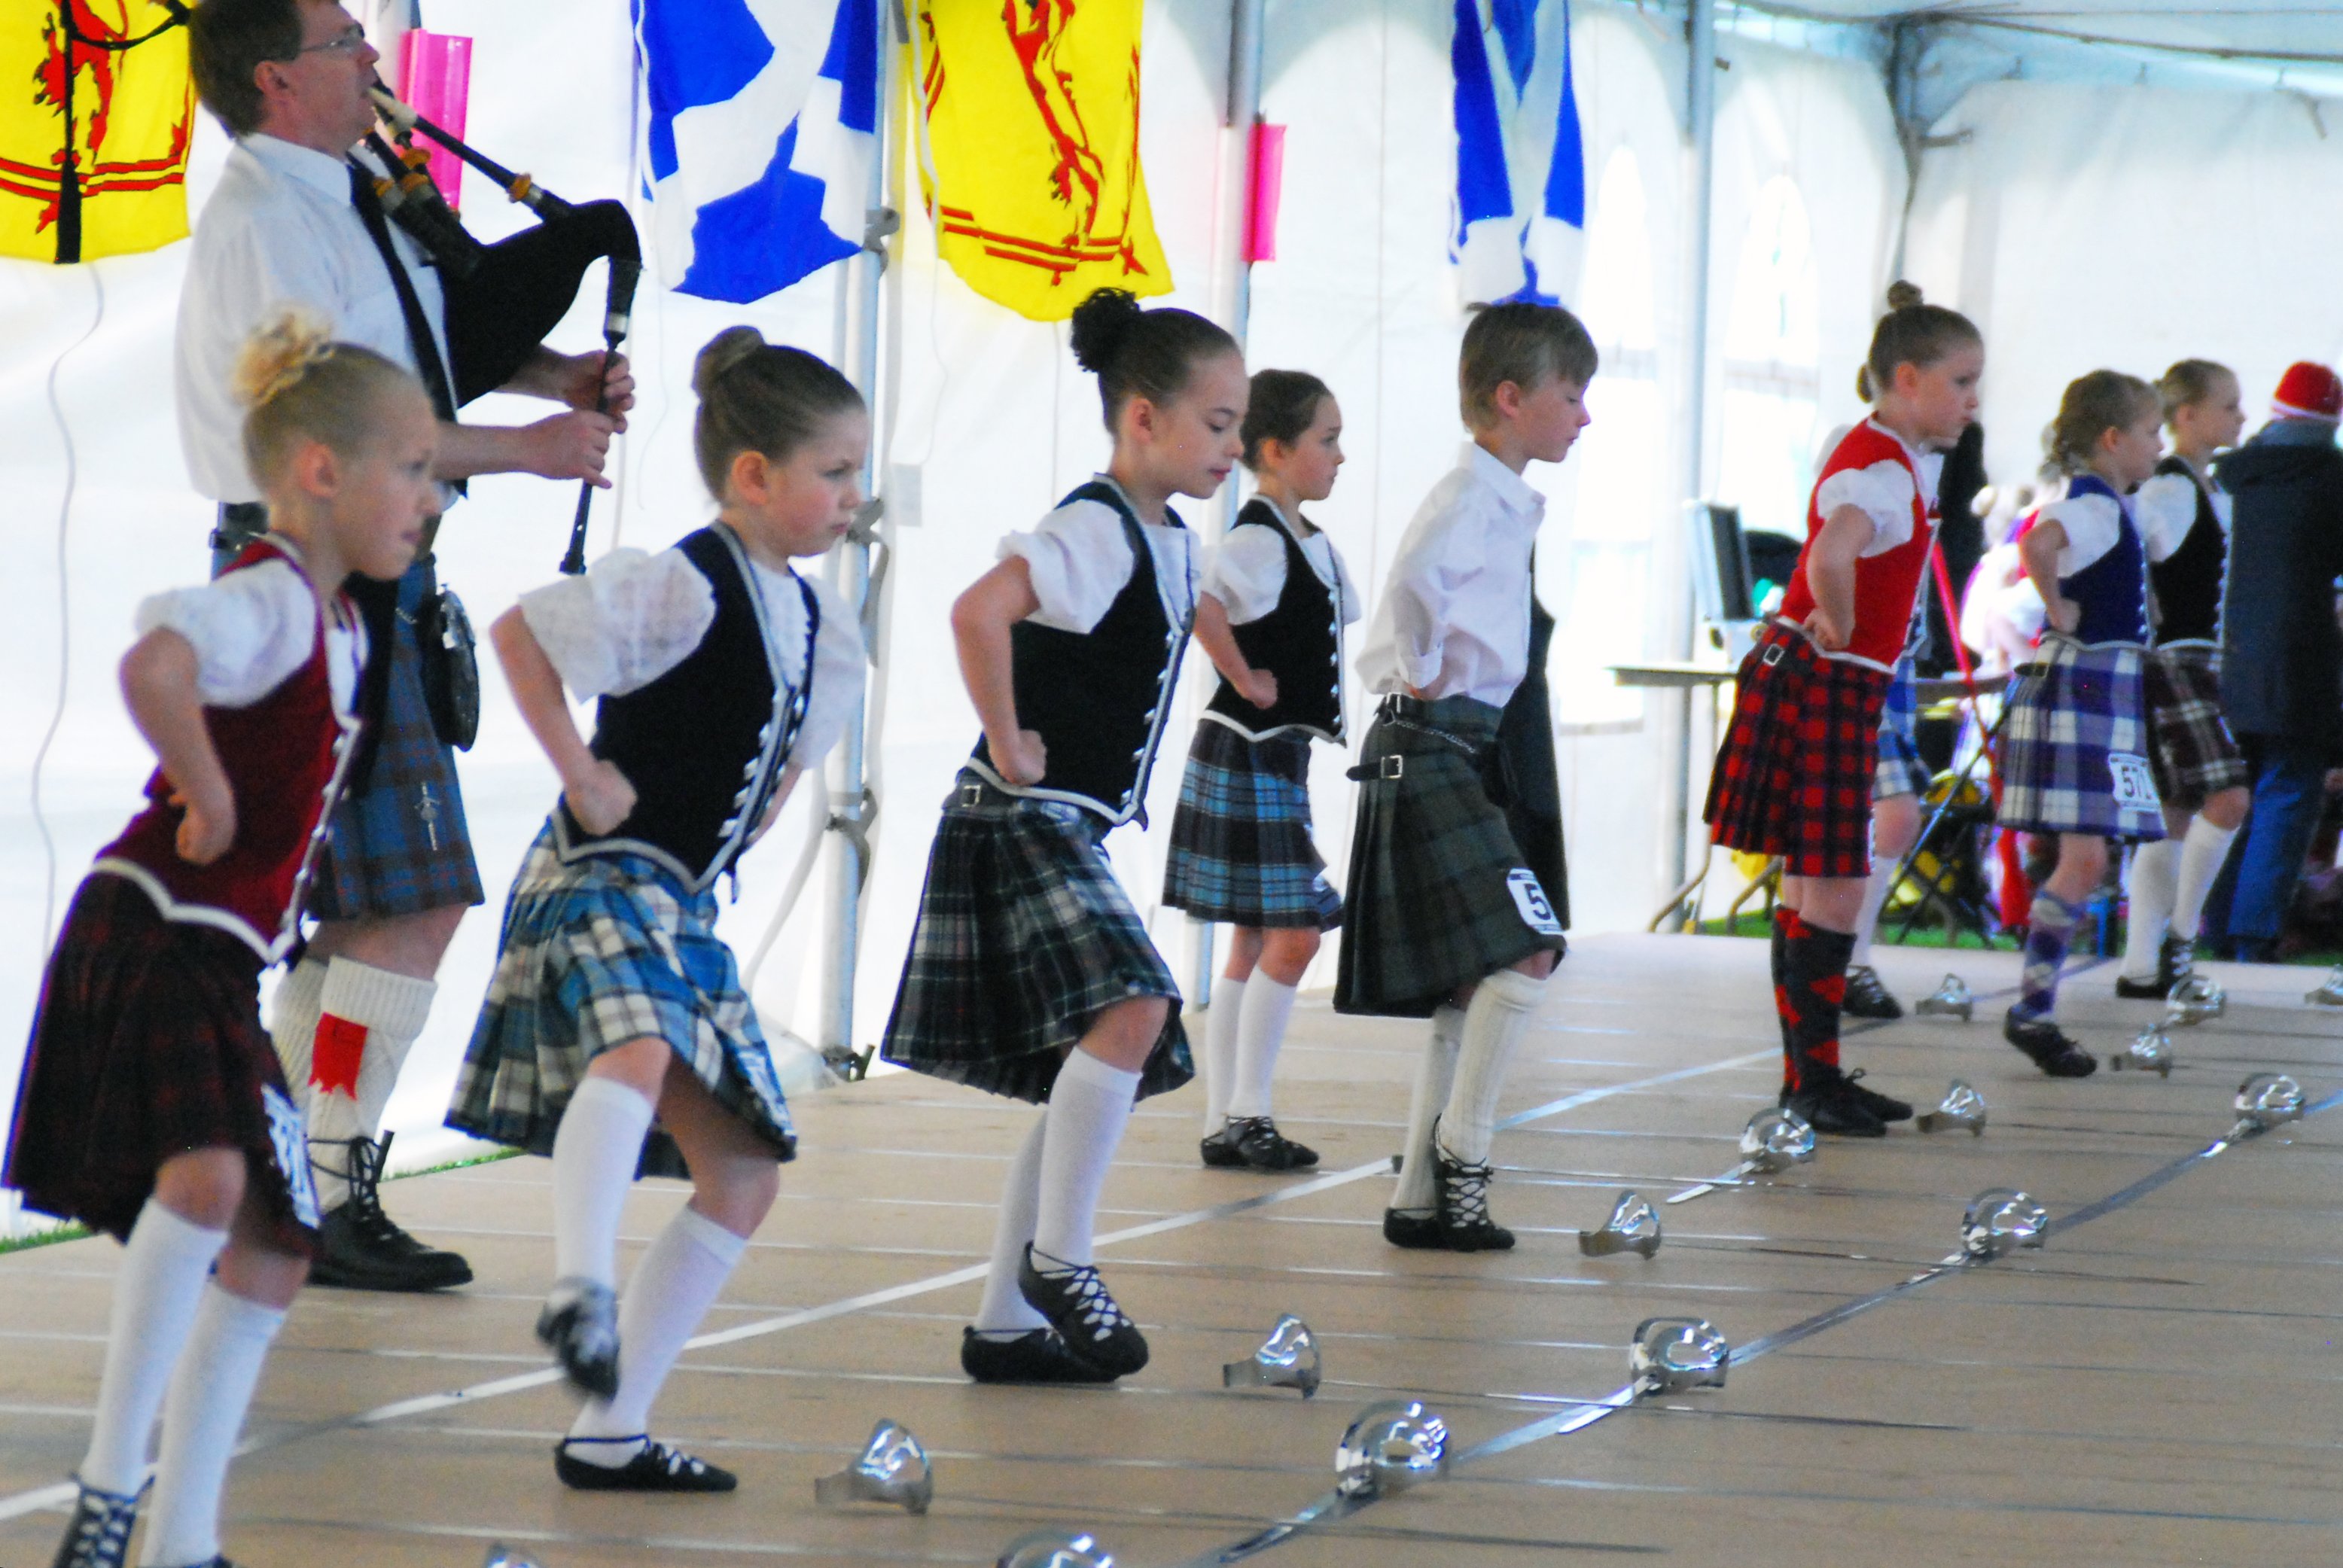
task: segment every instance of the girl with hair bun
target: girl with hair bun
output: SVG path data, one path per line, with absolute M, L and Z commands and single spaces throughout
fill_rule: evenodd
M 1140 818 L 1197 601 L 1198 550 L 1170 501 L 1214 495 L 1240 457 L 1249 392 L 1240 351 L 1223 329 L 1185 310 L 1141 310 L 1129 293 L 1101 289 L 1075 310 L 1071 326 L 1076 360 L 1097 377 L 1113 452 L 1106 471 L 1078 487 L 1031 531 L 1005 538 L 996 565 L 959 598 L 950 617 L 962 672 L 983 733 L 946 800 L 882 1055 L 891 1063 L 1045 1106 L 1011 1162 L 980 1308 L 962 1339 L 962 1369 L 980 1382 L 1106 1382 L 1141 1369 L 1147 1342 L 1106 1288 L 1094 1263 L 1093 1224 L 1101 1190 L 1137 1098 L 1177 1088 L 1192 1075 L 1175 982 L 1111 869 L 1101 842 L 1111 827 Z
M 553 1160 L 555 1280 L 536 1330 L 587 1402 L 554 1455 L 558 1479 L 575 1490 L 700 1493 L 731 1491 L 735 1476 L 648 1436 L 650 1405 L 770 1207 L 795 1140 L 776 1071 L 731 951 L 716 933 L 717 884 L 770 826 L 797 781 L 840 737 L 863 691 L 864 654 L 855 618 L 829 588 L 793 571 L 792 559 L 822 555 L 845 534 L 859 508 L 870 427 L 860 394 L 821 359 L 736 326 L 704 347 L 695 367 L 695 454 L 718 518 L 658 554 L 616 549 L 585 573 L 526 593 L 491 632 L 519 709 L 561 779 L 562 793 L 513 882 L 495 971 L 447 1116 L 447 1124 Z M 614 1271 L 618 1226 L 637 1171 L 690 1178 L 694 1193 L 647 1248 L 620 1298 Z M 569 696 L 599 699 L 592 741 L 578 735 Z
M 1308 774 L 1312 739 L 1343 744 L 1342 629 L 1360 617 L 1359 600 L 1331 538 L 1303 517 L 1301 506 L 1328 498 L 1342 463 L 1340 407 L 1322 380 L 1302 371 L 1265 370 L 1253 375 L 1242 434 L 1244 465 L 1256 475 L 1256 495 L 1240 512 L 1204 572 L 1195 636 L 1222 677 L 1194 736 L 1174 824 L 1162 902 L 1202 919 L 1234 924 L 1227 968 L 1207 1013 L 1205 1134 L 1200 1150 L 1205 1165 L 1282 1171 L 1315 1166 L 1316 1152 L 1282 1136 L 1271 1115 L 1274 1065 L 1302 976 L 1319 949 L 1321 932 L 1340 925 L 1342 904 L 1312 841 Z
M 1780 610 L 1739 668 L 1734 714 L 1715 766 L 1704 817 L 1718 845 L 1783 858 L 1782 889 L 1773 929 L 1773 989 L 1785 1051 L 1783 1101 L 1823 1133 L 1875 1138 L 1913 1112 L 1908 1103 L 1869 1089 L 1839 1064 L 1839 1024 L 1871 869 L 1871 831 L 1882 716 L 1908 636 L 1934 535 L 1929 452 L 1954 444 L 1974 417 L 1985 353 L 1978 329 L 1959 313 L 1922 301 L 1916 288 L 1897 284 L 1866 354 L 1862 389 L 1875 396 L 1875 411 L 1835 443 L 1818 474 L 1809 508 L 1808 538 Z
M 331 341 L 316 320 L 287 316 L 248 339 L 236 367 L 249 465 L 266 498 L 270 531 L 248 543 L 212 583 L 146 598 L 120 677 L 132 718 L 160 759 L 143 809 L 100 855 L 76 891 L 46 971 L 5 1174 L 29 1208 L 109 1232 L 125 1243 L 90 1445 L 76 1473 L 78 1503 L 55 1562 L 62 1568 L 120 1568 L 136 1519 L 151 1428 L 165 1416 L 143 1561 L 161 1568 L 212 1568 L 220 1559 L 219 1507 L 228 1463 L 267 1352 L 317 1250 L 319 1215 L 302 1121 L 259 1011 L 259 976 L 294 947 L 302 897 L 355 746 L 366 633 L 343 585 L 354 574 L 395 581 L 411 563 L 438 498 L 430 476 L 439 431 L 423 388 L 403 370 L 367 348 Z
M 2019 556 L 2047 611 L 2036 661 L 2019 667 L 2009 689 L 2003 729 L 2001 823 L 2006 829 L 2056 836 L 2056 869 L 2039 884 L 2029 912 L 2019 999 L 2006 1016 L 2004 1036 L 2052 1077 L 2087 1077 L 2097 1060 L 2058 1028 L 2054 1019 L 2058 975 L 2081 907 L 2105 879 L 2110 839 L 2152 841 L 2165 837 L 2164 815 L 2153 764 L 2146 685 L 2148 552 L 2127 497 L 2156 470 L 2161 453 L 2159 398 L 2147 382 L 2113 370 L 2097 370 L 2069 384 L 2045 437 L 2046 473 L 2067 477 L 2065 498 L 2043 506 L 2019 541 Z

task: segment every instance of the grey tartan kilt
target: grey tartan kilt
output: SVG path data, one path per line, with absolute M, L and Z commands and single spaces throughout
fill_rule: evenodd
M 1194 1075 L 1177 985 L 1106 857 L 1104 819 L 1072 804 L 1011 796 L 963 769 L 944 806 L 899 989 L 881 1047 L 883 1060 L 939 1078 L 1031 1102 L 1046 1101 L 1063 1058 L 1107 1008 L 1131 998 L 1161 997 L 1170 1002 L 1164 1025 L 1141 1071 L 1141 1098 L 1179 1088 Z
M 2151 758 L 2144 671 L 2147 651 L 2137 644 L 2083 645 L 2056 635 L 2045 638 L 2034 661 L 2019 667 L 2010 685 L 2002 734 L 2000 825 L 2030 832 L 2089 834 L 2149 841 L 2165 836 Z
M 1477 756 L 1440 737 L 1393 720 L 1388 709 L 1367 731 L 1361 752 L 1360 785 L 1334 1003 L 1340 1012 L 1426 1018 L 1457 989 L 1542 951 L 1561 951 L 1565 940 L 1483 775 L 1494 770 L 1493 751 L 1501 709 L 1463 697 L 1416 705 L 1422 722 L 1472 744 Z
M 2214 794 L 2249 783 L 2249 769 L 2223 715 L 2216 649 L 2209 646 L 2186 644 L 2152 649 L 2145 674 L 2157 787 L 2167 805 L 2194 812 Z
M 1258 928 L 1336 929 L 1342 921 L 1342 900 L 1325 877 L 1325 864 L 1314 846 L 1307 782 L 1311 738 L 1294 732 L 1253 741 L 1223 724 L 1206 719 L 1198 723 L 1172 825 L 1162 902 L 1204 920 Z

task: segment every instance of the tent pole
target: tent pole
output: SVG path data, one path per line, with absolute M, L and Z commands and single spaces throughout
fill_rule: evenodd
M 854 985 L 858 957 L 860 891 L 868 873 L 868 829 L 874 804 L 868 791 L 865 721 L 868 709 L 868 679 L 863 699 L 856 702 L 830 765 L 829 829 L 836 844 L 828 880 L 830 918 L 825 921 L 819 1049 L 826 1060 L 838 1066 L 854 1059 Z M 879 427 L 884 409 L 880 386 L 881 298 L 889 241 L 896 216 L 889 208 L 888 161 L 897 151 L 890 136 L 897 56 L 892 0 L 862 0 L 874 10 L 879 48 L 878 105 L 867 201 L 869 216 L 863 250 L 847 260 L 841 314 L 840 365 L 871 408 L 873 426 L 862 484 L 865 495 L 876 498 L 887 432 Z M 862 623 L 870 583 L 870 543 L 881 502 L 874 499 L 836 549 L 829 568 L 830 580 Z

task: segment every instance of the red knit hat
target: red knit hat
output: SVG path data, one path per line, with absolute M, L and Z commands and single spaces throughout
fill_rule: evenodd
M 2285 372 L 2272 398 L 2272 413 L 2278 417 L 2318 419 L 2333 423 L 2343 417 L 2343 379 L 2326 366 L 2310 362 L 2297 362 Z

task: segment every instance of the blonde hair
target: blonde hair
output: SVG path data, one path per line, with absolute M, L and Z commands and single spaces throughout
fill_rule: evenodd
M 722 500 L 733 461 L 743 451 L 753 451 L 779 463 L 816 436 L 830 417 L 866 407 L 861 395 L 843 375 L 818 357 L 793 347 L 768 344 L 755 327 L 737 325 L 719 333 L 699 351 L 691 385 L 700 399 L 693 431 L 695 457 L 701 477 L 712 496 Z
M 1896 366 L 1906 363 L 1924 369 L 1966 347 L 1982 347 L 1982 335 L 1972 322 L 1958 311 L 1926 303 L 1922 289 L 1907 281 L 1897 280 L 1886 290 L 1886 312 L 1878 322 L 1864 365 L 1857 370 L 1857 395 L 1867 402 L 1875 401 L 1879 393 L 1893 386 Z
M 2111 369 L 2098 369 L 2075 380 L 2065 389 L 2056 415 L 2043 433 L 2046 477 L 2079 475 L 2090 469 L 2099 439 L 2107 430 L 2125 428 L 2148 414 L 2161 411 L 2157 391 L 2141 378 Z
M 1475 306 L 1464 334 L 1459 362 L 1460 410 L 1466 425 L 1478 429 L 1496 419 L 1494 397 L 1498 387 L 1510 380 L 1527 394 L 1547 379 L 1564 378 L 1584 388 L 1597 373 L 1600 355 L 1584 324 L 1567 309 L 1523 300 Z
M 2174 363 L 2157 380 L 2155 388 L 2160 399 L 2163 418 L 2168 426 L 2180 408 L 2208 400 L 2223 377 L 2236 383 L 2235 372 L 2217 362 L 2193 358 Z
M 315 313 L 290 309 L 265 324 L 244 343 L 231 376 L 231 392 L 247 408 L 241 435 L 244 456 L 252 477 L 266 488 L 305 439 L 319 441 L 341 457 L 368 451 L 380 434 L 383 400 L 399 390 L 423 399 L 423 387 L 409 372 L 370 348 L 333 339 L 328 324 Z

